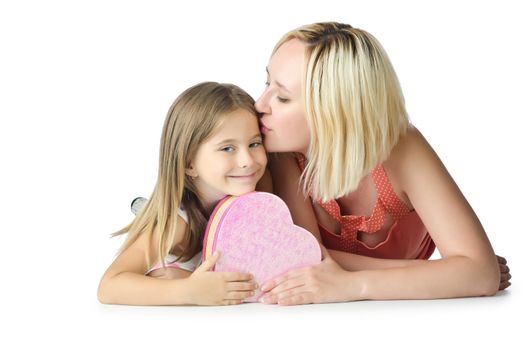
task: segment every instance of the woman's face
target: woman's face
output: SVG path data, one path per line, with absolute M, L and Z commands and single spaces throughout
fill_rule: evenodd
M 292 39 L 282 44 L 271 58 L 267 67 L 267 73 L 266 88 L 260 98 L 256 101 L 255 106 L 258 112 L 263 113 L 260 121 L 261 131 L 264 136 L 264 144 L 267 152 L 298 152 L 306 154 L 310 139 L 309 128 L 305 116 L 304 102 L 302 98 L 301 83 L 304 64 L 305 45 L 297 39 Z

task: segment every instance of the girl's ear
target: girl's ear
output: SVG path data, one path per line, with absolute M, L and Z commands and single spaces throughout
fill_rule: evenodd
M 191 163 L 185 170 L 186 175 L 187 175 L 194 179 L 195 178 L 198 176 L 197 173 L 197 172 Z

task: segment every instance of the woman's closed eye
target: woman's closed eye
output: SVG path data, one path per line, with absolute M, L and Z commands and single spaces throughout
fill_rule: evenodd
M 290 101 L 289 99 L 278 96 L 277 95 L 277 100 L 282 103 L 286 103 Z M 268 81 L 265 82 L 266 87 L 267 89 L 270 85 L 270 82 Z

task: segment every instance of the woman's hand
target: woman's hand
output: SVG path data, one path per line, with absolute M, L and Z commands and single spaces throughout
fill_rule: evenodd
M 309 267 L 291 271 L 264 284 L 262 291 L 266 293 L 258 300 L 266 304 L 294 305 L 298 304 L 319 303 L 348 301 L 361 299 L 360 295 L 361 289 L 357 283 L 352 283 L 350 277 L 355 273 L 345 271 L 325 252 L 323 252 L 324 259 L 319 264 Z
M 505 258 L 502 257 L 497 255 L 497 260 L 498 262 L 501 275 L 500 282 L 498 289 L 499 290 L 503 290 L 507 288 L 512 284 L 508 281 L 510 281 L 511 277 L 510 270 L 508 266 L 507 267 L 507 262 Z
M 232 305 L 242 303 L 244 299 L 253 296 L 258 286 L 252 279 L 251 275 L 246 273 L 226 272 L 215 272 L 211 270 L 220 256 L 219 252 L 215 252 L 210 258 L 205 261 L 187 278 L 189 294 L 191 297 L 190 303 L 196 305 Z

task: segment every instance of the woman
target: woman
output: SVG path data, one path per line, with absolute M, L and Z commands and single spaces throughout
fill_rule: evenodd
M 262 286 L 266 293 L 261 301 L 265 303 L 294 304 L 347 301 L 367 299 L 422 299 L 490 295 L 509 286 L 509 270 L 504 259 L 496 256 L 480 222 L 438 157 L 418 130 L 410 125 L 398 80 L 386 53 L 374 37 L 362 30 L 340 23 L 317 23 L 296 29 L 286 34 L 275 46 L 267 68 L 267 87 L 257 103 L 266 150 L 275 153 L 269 160 L 275 193 L 282 197 L 289 206 L 295 223 L 310 230 L 326 247 L 324 260 L 317 266 L 293 271 Z M 442 256 L 440 260 L 427 261 L 436 246 Z

